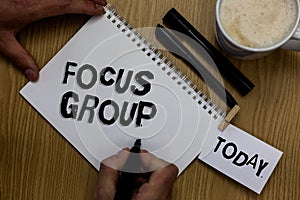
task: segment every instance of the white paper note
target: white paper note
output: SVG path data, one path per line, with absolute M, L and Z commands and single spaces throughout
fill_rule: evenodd
M 220 132 L 219 136 L 216 138 L 215 143 L 209 151 L 203 150 L 199 157 L 199 159 L 210 165 L 214 168 L 218 170 L 242 184 L 259 194 L 262 190 L 282 155 L 282 152 L 275 148 L 256 138 L 242 130 L 230 124 L 223 132 Z

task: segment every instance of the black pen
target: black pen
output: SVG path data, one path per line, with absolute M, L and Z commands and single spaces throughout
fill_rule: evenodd
M 137 139 L 134 144 L 134 145 L 130 150 L 130 154 L 125 165 L 120 173 L 119 182 L 118 180 L 117 190 L 115 195 L 114 200 L 131 200 L 133 191 L 138 189 L 140 185 L 138 185 L 137 180 L 141 175 L 141 162 L 140 157 L 141 139 Z
M 155 32 L 156 36 L 160 43 L 162 43 L 164 47 L 176 56 L 180 56 L 180 58 L 184 59 L 186 62 L 194 67 L 205 82 L 205 83 L 215 91 L 220 98 L 225 97 L 227 105 L 231 108 L 238 104 L 237 103 L 235 99 L 233 97 L 219 82 L 192 54 L 172 33 L 162 26 L 163 25 L 158 24 Z
M 221 53 L 203 36 L 174 8 L 171 8 L 163 18 L 163 22 L 169 27 L 175 30 L 185 34 L 193 39 L 201 45 L 208 53 L 211 57 L 215 63 L 222 76 L 228 80 L 243 96 L 250 92 L 254 85 L 251 81 L 236 68 L 225 56 Z

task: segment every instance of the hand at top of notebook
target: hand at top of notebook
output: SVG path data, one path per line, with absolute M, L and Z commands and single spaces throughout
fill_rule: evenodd
M 167 199 L 175 181 L 177 177 L 178 171 L 176 166 L 156 157 L 144 150 L 142 150 L 140 156 L 143 167 L 148 171 L 153 171 L 148 179 L 149 180 L 139 180 L 140 185 L 138 191 L 133 191 L 132 200 L 138 200 L 140 199 L 145 200 L 160 200 Z M 104 160 L 101 164 L 98 182 L 97 187 L 95 193 L 95 199 L 99 200 L 104 199 L 109 200 L 113 200 L 117 189 L 119 178 L 119 173 L 117 169 L 122 169 L 126 162 L 128 158 L 129 154 L 129 148 L 121 151 L 117 154 L 110 157 Z
M 23 27 L 32 22 L 43 18 L 70 13 L 74 13 L 92 15 L 102 14 L 104 11 L 103 6 L 106 5 L 106 0 L 13 0 L 2 0 L 0 6 L 0 53 L 10 60 L 17 68 L 23 72 L 30 81 L 34 81 L 38 79 L 38 66 L 34 58 L 29 53 L 17 40 L 15 36 Z

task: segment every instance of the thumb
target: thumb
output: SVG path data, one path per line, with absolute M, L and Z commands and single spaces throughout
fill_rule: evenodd
M 0 53 L 1 53 L 8 59 L 23 73 L 24 73 L 28 80 L 32 81 L 36 81 L 38 78 L 38 66 L 35 60 L 30 54 L 17 40 L 15 36 L 12 32 L 4 31 L 6 32 L 0 32 Z

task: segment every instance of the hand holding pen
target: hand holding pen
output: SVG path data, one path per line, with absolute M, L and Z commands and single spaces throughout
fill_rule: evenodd
M 143 167 L 152 172 L 148 180 L 141 185 L 138 190 L 132 192 L 132 199 L 154 200 L 157 199 L 167 199 L 170 192 L 177 177 L 178 171 L 176 166 L 156 157 L 144 150 L 141 150 L 140 157 L 141 163 Z M 101 163 L 98 181 L 97 187 L 95 193 L 95 199 L 99 200 L 103 199 L 108 200 L 113 200 L 117 191 L 118 187 L 118 182 L 120 179 L 120 172 L 119 170 L 123 168 L 128 160 L 130 153 L 128 148 L 122 150 L 116 154 L 106 159 Z

